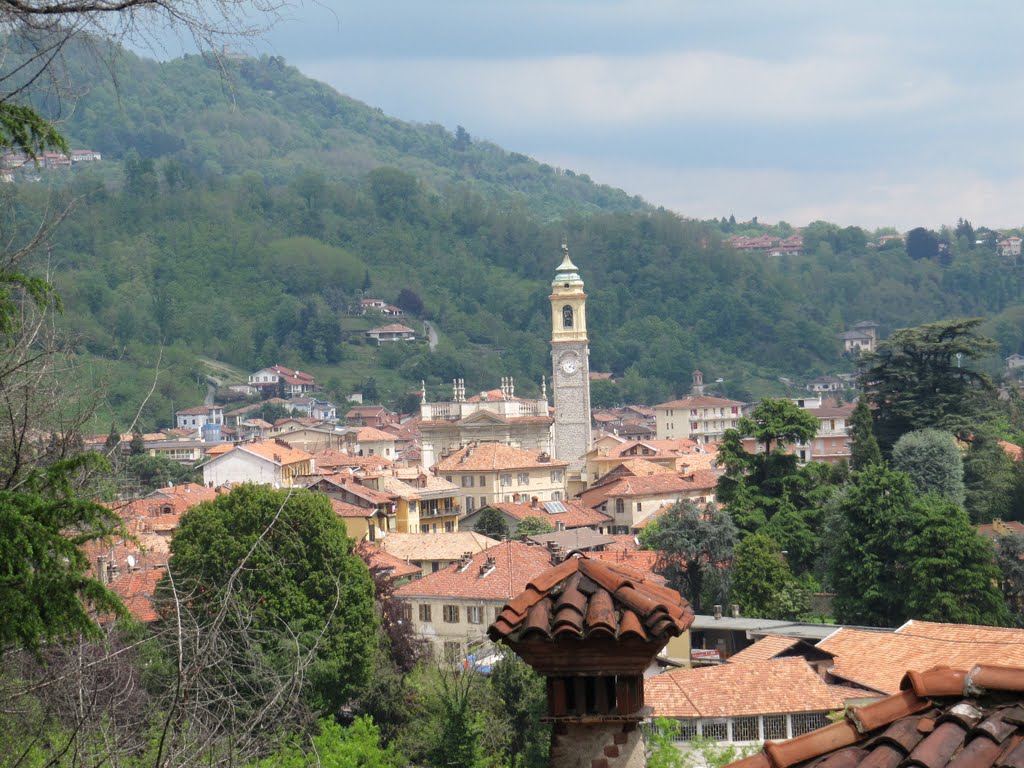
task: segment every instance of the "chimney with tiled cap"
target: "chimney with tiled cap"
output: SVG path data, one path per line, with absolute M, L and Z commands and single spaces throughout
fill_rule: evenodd
M 561 768 L 642 768 L 645 764 L 645 749 L 639 724 L 650 712 L 644 705 L 643 672 L 671 638 L 682 634 L 693 621 L 693 612 L 677 592 L 652 582 L 632 568 L 576 554 L 537 576 L 520 594 L 507 603 L 487 632 L 491 641 L 504 643 L 546 678 L 548 703 L 547 721 L 554 723 L 549 765 Z

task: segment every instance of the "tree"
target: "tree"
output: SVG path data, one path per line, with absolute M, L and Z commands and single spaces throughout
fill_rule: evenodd
M 994 351 L 996 343 L 978 333 L 980 318 L 941 321 L 897 331 L 888 339 L 880 343 L 876 352 L 863 355 L 864 369 L 860 377 L 869 402 L 874 406 L 874 425 L 880 448 L 887 455 L 899 437 L 909 431 L 931 427 L 944 430 L 966 439 L 977 430 L 985 418 L 988 402 L 985 397 L 994 389 L 987 376 L 970 368 L 969 363 Z
M 485 678 L 475 670 L 465 670 L 461 667 L 421 665 L 411 677 L 409 695 L 412 700 L 412 714 L 398 741 L 400 749 L 414 765 L 449 766 L 456 768 L 482 768 L 486 764 L 484 741 L 497 724 L 485 721 L 488 689 Z
M 906 595 L 906 617 L 938 622 L 1002 626 L 1009 622 L 1009 611 L 998 587 L 1000 572 L 993 559 L 991 544 L 980 536 L 958 504 L 931 494 L 918 500 L 915 510 L 919 513 L 906 544 L 909 586 Z
M 132 439 L 130 445 L 130 453 L 133 457 L 146 454 L 146 448 L 142 433 L 138 429 L 132 430 Z
M 738 429 L 742 435 L 755 438 L 765 453 L 784 448 L 789 443 L 811 441 L 817 433 L 819 426 L 817 419 L 809 412 L 787 399 L 766 399 L 761 401 L 748 416 L 739 420 Z
M 492 507 L 488 506 L 480 510 L 480 513 L 474 526 L 474 531 L 491 538 L 501 540 L 509 538 L 511 536 L 508 525 L 502 512 Z
M 173 595 L 187 595 L 190 609 L 201 619 L 217 615 L 222 609 L 224 594 L 236 592 L 247 599 L 249 626 L 278 638 L 277 644 L 264 646 L 264 653 L 286 665 L 299 652 L 315 659 L 308 674 L 309 698 L 316 707 L 335 713 L 355 696 L 367 680 L 376 640 L 377 622 L 373 607 L 373 584 L 365 565 L 354 553 L 343 523 L 334 515 L 326 496 L 296 490 L 276 490 L 245 484 L 211 502 L 194 507 L 184 515 L 171 545 L 170 571 L 174 581 L 164 581 L 159 592 L 164 612 L 173 611 Z
M 967 241 L 969 249 L 975 249 L 975 230 L 969 221 L 961 217 L 958 220 L 954 232 L 957 239 L 963 238 Z
M 833 592 L 835 616 L 839 622 L 884 627 L 898 626 L 910 618 L 984 624 L 999 624 L 1007 618 L 1001 600 L 993 597 L 997 577 L 990 548 L 977 535 L 963 511 L 954 504 L 935 495 L 921 496 L 908 475 L 875 464 L 855 474 L 846 490 L 835 499 L 827 527 L 831 532 L 827 562 L 828 579 Z
M 392 745 L 382 746 L 379 729 L 370 717 L 358 717 L 346 728 L 331 719 L 323 718 L 317 722 L 319 733 L 311 737 L 305 734 L 284 745 L 277 753 L 254 764 L 252 768 L 401 768 L 406 762 Z
M 412 316 L 417 317 L 423 317 L 425 313 L 425 307 L 421 297 L 418 293 L 407 287 L 401 289 L 395 301 L 396 305 Z
M 120 530 L 120 520 L 110 508 L 77 496 L 72 487 L 72 477 L 79 472 L 108 466 L 101 457 L 92 454 L 59 462 L 48 468 L 31 471 L 18 490 L 0 490 L 0 652 L 15 647 L 34 649 L 46 641 L 70 639 L 78 635 L 94 638 L 100 635 L 94 612 L 124 614 L 120 602 L 101 582 L 88 575 L 89 561 L 81 545 L 110 537 Z
M 547 699 L 545 679 L 514 654 L 506 651 L 505 657 L 493 665 L 489 679 L 494 701 L 501 710 L 496 715 L 507 724 L 510 738 L 505 750 L 513 759 L 510 765 L 514 768 L 544 768 L 549 765 L 549 753 L 551 741 L 551 725 L 541 722 L 547 713 Z
M 1000 536 L 996 541 L 997 563 L 1000 573 L 1000 587 L 1014 626 L 1024 627 L 1024 536 L 1018 535 Z
M 5 32 L 2 44 L 4 66 L 0 71 L 0 148 L 13 148 L 35 158 L 48 148 L 67 153 L 67 143 L 47 115 L 34 107 L 31 97 L 71 95 L 70 78 L 64 68 L 63 49 L 74 40 L 90 44 L 100 53 L 101 46 L 95 40 L 115 35 L 124 41 L 151 46 L 155 29 L 168 30 L 190 38 L 201 51 L 216 51 L 223 39 L 251 36 L 264 30 L 274 18 L 280 6 L 275 0 L 217 0 L 211 3 L 189 0 L 171 6 L 152 0 L 125 0 L 118 2 L 91 0 L 70 4 L 52 0 L 33 0 L 29 2 L 6 2 L 0 5 L 0 16 Z
M 939 240 L 933 233 L 922 227 L 918 227 L 908 232 L 906 238 L 906 251 L 908 256 L 914 260 L 927 259 L 933 259 L 937 257 L 939 253 Z
M 893 449 L 892 465 L 894 469 L 907 473 L 921 494 L 934 493 L 959 505 L 963 504 L 965 496 L 963 460 L 954 438 L 950 433 L 932 429 L 925 429 L 907 433 L 898 440 Z
M 112 421 L 110 430 L 104 444 L 105 449 L 111 451 L 115 449 L 120 445 L 121 439 L 120 433 L 116 428 L 116 424 Z
M 519 522 L 516 527 L 515 533 L 517 537 L 530 536 L 552 533 L 555 529 L 550 522 L 539 516 L 532 515 L 526 517 Z
M 851 418 L 850 434 L 852 441 L 850 463 L 853 469 L 860 470 L 872 464 L 882 463 L 882 456 L 873 429 L 873 421 L 871 412 L 865 397 L 859 397 Z
M 737 531 L 729 514 L 709 504 L 703 511 L 689 500 L 677 502 L 645 528 L 640 535 L 640 548 L 658 551 L 656 571 L 666 577 L 670 586 L 679 591 L 691 604 L 696 612 L 700 612 L 707 577 L 730 562 L 737 539 Z
M 763 533 L 755 533 L 745 538 L 735 550 L 731 583 L 730 602 L 738 604 L 743 615 L 757 618 L 786 619 L 795 620 L 806 614 L 810 605 L 810 593 L 794 576 L 786 561 L 786 555 L 774 539 Z

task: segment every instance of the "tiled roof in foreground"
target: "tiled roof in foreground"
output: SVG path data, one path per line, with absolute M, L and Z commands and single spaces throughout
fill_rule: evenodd
M 977 664 L 967 671 L 938 666 L 922 673 L 908 672 L 902 681 L 901 692 L 864 706 L 850 708 L 841 721 L 784 742 L 766 742 L 761 752 L 731 764 L 731 768 L 894 768 L 908 766 L 927 768 L 1021 768 L 1024 764 L 1024 668 Z
M 632 636 L 642 641 L 666 641 L 669 637 L 681 635 L 693 620 L 693 612 L 677 592 L 654 582 L 640 572 L 628 567 L 576 555 L 536 576 L 521 593 L 508 602 L 488 631 L 489 639 L 518 642 L 534 636 L 547 639 L 599 637 L 618 638 Z

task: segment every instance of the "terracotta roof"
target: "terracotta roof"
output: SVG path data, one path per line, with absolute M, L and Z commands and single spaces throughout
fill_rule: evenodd
M 718 482 L 718 475 L 708 470 L 699 470 L 682 476 L 678 473 L 643 476 L 626 476 L 612 482 L 588 489 L 581 494 L 581 500 L 588 507 L 598 507 L 612 497 L 630 497 L 657 496 L 677 493 L 682 494 L 703 491 L 712 491 Z
M 604 550 L 608 551 L 635 551 L 639 548 L 634 534 L 612 534 L 608 536 L 615 541 L 607 546 Z
M 998 444 L 1011 459 L 1015 461 L 1021 461 L 1024 456 L 1024 449 L 1017 445 L 1006 441 L 999 441 Z
M 645 680 L 645 703 L 654 709 L 653 716 L 679 718 L 712 718 L 805 712 L 823 712 L 844 708 L 844 697 L 834 690 L 801 658 L 782 658 L 670 671 Z
M 436 560 L 443 561 L 456 561 L 466 552 L 480 552 L 501 542 L 471 531 L 460 531 L 453 533 L 432 533 L 428 534 L 398 533 L 389 533 L 380 543 L 381 548 L 403 560 L 426 561 Z
M 376 509 L 371 507 L 362 507 L 335 499 L 331 497 L 330 501 L 333 510 L 338 517 L 345 518 L 367 518 L 371 517 L 376 513 Z
M 373 416 L 382 415 L 392 416 L 395 414 L 382 406 L 378 405 L 363 405 L 350 408 L 346 413 L 346 417 L 359 416 Z
M 833 676 L 884 693 L 898 692 L 903 673 L 906 669 L 925 669 L 941 663 L 956 669 L 965 670 L 975 663 L 1010 664 L 1024 667 L 1024 630 L 1003 628 L 911 621 L 892 633 L 843 628 L 818 643 L 818 647 L 835 655 L 835 663 L 830 671 Z
M 987 524 L 980 524 L 976 526 L 978 533 L 983 536 L 992 540 L 998 540 L 999 537 L 1009 535 L 1024 535 L 1024 523 L 1016 521 L 1009 521 L 995 520 L 991 523 Z
M 634 569 L 653 574 L 659 558 L 659 552 L 651 550 L 629 549 L 624 548 L 612 549 L 613 544 L 603 551 L 591 552 L 587 555 L 592 558 L 630 567 Z
M 876 702 L 846 710 L 843 720 L 784 742 L 766 741 L 763 751 L 732 764 L 730 768 L 832 768 L 918 766 L 924 768 L 1020 768 L 1024 761 L 1024 668 L 978 664 L 961 671 L 937 666 L 922 672 L 908 671 L 901 682 L 901 691 Z
M 393 442 L 396 437 L 392 434 L 373 427 L 366 426 L 358 429 L 357 434 L 357 440 L 361 442 L 380 441 Z
M 508 502 L 490 505 L 521 521 L 527 517 L 540 517 L 555 527 L 557 523 L 562 523 L 566 529 L 596 526 L 611 522 L 611 517 L 588 507 L 576 500 L 566 500 L 559 502 L 566 511 L 550 514 L 540 502 L 536 508 L 529 503 L 519 504 Z
M 113 580 L 108 586 L 122 601 L 132 616 L 141 622 L 149 623 L 159 620 L 159 615 L 154 609 L 152 600 L 157 584 L 166 572 L 166 568 L 155 568 L 150 570 L 140 570 L 126 573 Z
M 221 410 L 224 406 L 214 405 L 203 405 L 176 411 L 176 415 L 204 415 L 216 410 Z
M 262 440 L 235 446 L 234 450 L 251 453 L 281 466 L 298 463 L 312 458 L 308 452 L 291 447 L 274 440 Z
M 444 569 L 402 586 L 395 590 L 396 595 L 407 598 L 424 597 L 456 597 L 498 600 L 508 600 L 523 591 L 531 580 L 550 567 L 549 556 L 545 548 L 514 541 L 505 541 L 475 554 L 466 567 L 461 568 L 457 562 Z M 493 567 L 488 566 L 488 558 L 493 558 Z
M 772 635 L 766 635 L 748 647 L 729 657 L 729 663 L 748 663 L 754 661 L 763 661 L 772 659 L 801 642 L 800 638 Z
M 424 486 L 418 485 L 421 481 L 417 475 L 407 480 L 392 476 L 381 476 L 381 483 L 383 490 L 400 498 L 417 499 L 427 495 L 434 497 L 441 495 L 456 496 L 459 492 L 458 486 L 434 475 L 426 474 L 422 480 Z
M 744 403 L 727 399 L 700 395 L 702 396 L 689 396 L 682 399 L 666 402 L 654 406 L 655 409 L 682 408 L 721 407 L 741 406 Z
M 539 458 L 545 452 L 538 450 L 527 450 L 515 448 L 499 443 L 483 443 L 478 445 L 470 445 L 456 451 L 436 464 L 432 469 L 437 472 L 460 471 L 493 471 L 505 469 L 550 468 L 562 468 L 569 466 L 567 462 L 550 459 L 543 461 Z
M 194 505 L 206 501 L 215 499 L 218 495 L 215 490 L 204 485 L 188 482 L 181 484 L 163 487 L 152 491 L 146 498 L 172 497 L 186 499 Z
M 630 635 L 646 642 L 665 641 L 684 632 L 693 621 L 693 612 L 678 592 L 653 582 L 634 569 L 592 559 L 585 555 L 574 555 L 555 567 L 549 567 L 532 579 L 520 593 L 505 606 L 487 632 L 490 640 L 517 643 L 535 635 L 548 639 L 603 637 L 620 639 Z
M 366 563 L 371 573 L 381 572 L 391 579 L 400 579 L 415 576 L 421 573 L 421 568 L 411 564 L 379 548 L 376 544 L 363 541 L 356 548 L 356 552 Z
M 335 468 L 342 467 L 379 468 L 392 466 L 394 461 L 382 456 L 355 456 L 342 451 L 329 449 L 315 453 L 313 457 L 317 468 Z

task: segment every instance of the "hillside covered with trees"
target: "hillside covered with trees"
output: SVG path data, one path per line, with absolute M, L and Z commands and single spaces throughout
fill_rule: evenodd
M 547 288 L 564 237 L 587 283 L 593 370 L 613 372 L 620 384 L 601 397 L 654 403 L 689 389 L 690 371 L 700 366 L 724 395 L 744 400 L 785 392 L 781 381 L 854 369 L 834 335 L 861 319 L 876 320 L 884 337 L 894 329 L 951 316 L 982 315 L 1000 347 L 986 364 L 995 373 L 999 356 L 1024 351 L 1021 267 L 992 247 L 950 231 L 933 235 L 948 242 L 940 253 L 912 253 L 899 241 L 877 248 L 877 234 L 817 221 L 803 230 L 804 254 L 776 256 L 738 251 L 725 240 L 730 234 L 788 234 L 792 227 L 689 220 L 568 170 L 556 169 L 474 138 L 464 129 L 402 123 L 309 79 L 277 57 L 214 60 L 199 55 L 162 63 L 103 48 L 81 52 L 79 94 L 59 124 L 71 147 L 101 151 L 103 161 L 37 173 L 40 183 L 27 183 L 31 170 L 6 187 L 19 237 L 26 238 L 44 214 L 72 207 L 46 250 L 35 253 L 35 269 L 47 270 L 65 304 L 61 321 L 88 363 L 88 379 L 107 393 L 96 426 L 105 431 L 111 416 L 128 419 L 157 380 L 143 412 L 142 427 L 166 426 L 174 409 L 201 402 L 207 359 L 245 371 L 276 362 L 314 372 L 337 399 L 355 389 L 377 389 L 382 400 L 399 408 L 422 379 L 434 395 L 443 396 L 452 377 L 466 378 L 469 389 L 491 387 L 502 374 L 515 376 L 521 392 L 536 390 L 549 365 Z M 406 323 L 421 333 L 426 319 L 441 333 L 436 351 L 415 343 L 376 348 L 364 342 L 373 319 L 351 316 L 362 297 L 405 303 Z

